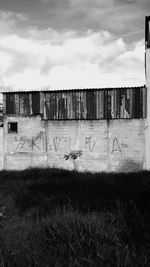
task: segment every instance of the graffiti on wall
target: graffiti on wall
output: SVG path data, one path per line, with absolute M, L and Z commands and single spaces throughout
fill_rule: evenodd
M 18 139 L 17 136 L 13 139 L 15 140 L 13 141 L 17 143 L 16 147 L 16 151 L 29 151 L 29 152 L 34 150 L 35 149 L 39 151 L 43 150 L 44 148 L 45 139 L 45 135 L 43 131 L 40 131 L 37 135 L 31 137 L 23 136 L 20 137 Z M 43 142 L 38 142 L 41 141 Z
M 111 154 L 115 153 L 113 152 L 119 152 L 122 156 L 123 150 L 124 148 L 128 148 L 128 145 L 127 144 L 122 142 L 120 143 L 118 138 L 116 137 L 114 137 L 112 141 L 112 147 Z
M 56 136 L 51 139 L 48 139 L 48 149 L 46 150 L 50 151 L 59 152 L 60 149 L 61 151 L 62 147 L 65 151 L 67 148 L 67 151 L 70 151 L 71 149 L 71 141 L 72 141 L 71 137 L 60 137 Z
M 61 138 L 56 136 L 56 137 L 53 138 L 53 143 L 55 152 L 56 151 L 58 151 L 61 140 Z
M 93 152 L 96 142 L 94 141 L 93 140 L 91 136 L 89 137 L 85 137 L 85 145 L 87 145 L 89 149 L 90 152 Z
M 60 153 L 69 152 L 73 149 L 81 149 L 86 152 L 94 153 L 95 149 L 98 148 L 96 145 L 96 140 L 91 136 L 79 138 L 77 137 L 71 138 L 73 137 L 65 137 L 55 136 L 53 137 L 48 139 L 47 142 L 47 152 L 58 152 Z M 37 135 L 30 137 L 24 136 L 20 136 L 18 139 L 17 135 L 14 139 L 14 142 L 17 143 L 15 149 L 15 150 L 19 152 L 46 151 L 46 140 L 44 131 L 40 131 Z M 128 145 L 124 143 L 120 143 L 118 137 L 115 136 L 110 144 L 111 154 L 115 154 L 113 153 L 118 152 L 119 152 L 121 156 L 123 152 L 123 149 L 128 147 Z M 99 142 L 98 145 L 99 146 Z
M 51 139 L 48 140 L 48 151 L 52 151 L 57 152 L 64 150 L 62 151 L 66 151 L 70 152 L 73 149 L 77 149 L 75 148 L 88 150 L 93 153 L 96 143 L 93 139 L 92 136 L 83 138 L 74 137 L 76 138 L 66 137 L 60 137 L 56 136 Z
M 120 152 L 122 155 L 122 150 L 119 142 L 117 137 L 116 137 L 112 139 L 114 140 L 113 141 L 111 154 L 113 154 L 115 152 Z

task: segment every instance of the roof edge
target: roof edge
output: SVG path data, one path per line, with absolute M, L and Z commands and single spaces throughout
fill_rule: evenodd
M 86 88 L 71 88 L 55 89 L 47 89 L 49 88 L 45 89 L 46 88 L 40 89 L 31 89 L 33 90 L 26 89 L 28 90 L 24 89 L 13 90 L 9 89 L 4 89 L 2 92 L 0 89 L 0 93 L 22 93 L 39 92 L 59 92 L 74 91 L 78 91 L 95 90 L 108 90 L 121 89 L 119 90 L 124 89 L 128 89 L 141 88 L 146 87 L 146 84 L 142 85 L 136 86 L 122 86 L 116 87 L 118 86 L 114 87 L 116 86 L 108 87 L 102 87 Z

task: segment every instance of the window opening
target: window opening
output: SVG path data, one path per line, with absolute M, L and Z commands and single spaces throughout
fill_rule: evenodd
M 16 122 L 8 122 L 8 133 L 17 133 L 18 131 L 18 123 Z

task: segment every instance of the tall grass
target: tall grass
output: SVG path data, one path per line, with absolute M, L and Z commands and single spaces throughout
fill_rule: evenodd
M 32 169 L 23 171 L 2 171 L 0 174 L 0 266 L 8 266 L 12 267 L 27 266 L 41 266 L 45 267 L 50 266 L 99 266 L 113 266 L 118 267 L 129 266 L 150 266 L 150 219 L 149 213 L 150 203 L 149 199 L 150 195 L 150 172 L 145 172 L 126 174 L 82 173 L 53 169 Z

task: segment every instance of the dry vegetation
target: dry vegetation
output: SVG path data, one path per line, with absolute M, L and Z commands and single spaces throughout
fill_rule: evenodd
M 23 171 L 4 171 L 0 172 L 0 266 L 5 267 L 38 266 L 36 267 L 61 266 L 67 267 L 100 266 L 129 267 L 150 266 L 150 217 L 149 213 L 150 209 L 150 172 L 145 172 L 126 174 L 110 174 L 100 173 L 98 174 L 82 173 L 53 169 L 32 169 Z

